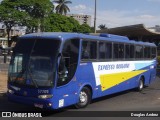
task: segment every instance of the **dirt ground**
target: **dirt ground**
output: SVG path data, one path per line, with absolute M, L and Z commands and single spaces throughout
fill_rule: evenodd
M 0 93 L 6 93 L 7 89 L 7 72 L 0 72 Z

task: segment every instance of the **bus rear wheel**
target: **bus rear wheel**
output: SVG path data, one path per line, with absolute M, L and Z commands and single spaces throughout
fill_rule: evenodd
M 81 91 L 79 95 L 79 102 L 76 104 L 75 105 L 76 108 L 84 108 L 85 107 L 90 103 L 91 99 L 91 92 L 89 88 L 85 87 L 81 90 Z
M 137 89 L 138 91 L 142 91 L 142 90 L 144 87 L 144 80 L 142 76 L 139 81 L 138 88 Z

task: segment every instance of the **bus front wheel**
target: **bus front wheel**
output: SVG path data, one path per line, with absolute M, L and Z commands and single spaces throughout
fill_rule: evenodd
M 75 105 L 76 108 L 84 108 L 85 107 L 90 103 L 91 99 L 91 92 L 89 88 L 88 87 L 84 87 L 79 94 L 79 102 L 76 104 Z
M 142 90 L 144 87 L 144 80 L 142 76 L 139 81 L 138 88 L 137 89 L 138 91 L 142 91 Z

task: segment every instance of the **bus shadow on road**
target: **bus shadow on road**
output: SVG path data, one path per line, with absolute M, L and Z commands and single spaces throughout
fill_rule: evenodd
M 116 93 L 115 93 L 108 95 L 98 98 L 97 98 L 93 100 L 92 99 L 92 103 L 95 103 L 101 101 L 106 100 L 117 97 L 123 95 L 131 93 L 135 93 L 136 95 L 136 93 L 140 94 L 144 95 L 142 94 L 147 94 L 147 91 L 154 90 L 160 90 L 160 89 L 153 88 L 149 87 L 145 87 L 142 91 L 139 91 L 135 88 L 120 92 Z
M 94 103 L 105 100 L 113 98 L 119 96 L 126 94 L 130 92 L 136 91 L 134 90 L 136 89 L 132 89 L 130 90 L 124 91 L 116 93 L 109 95 L 104 96 L 99 98 L 94 99 L 93 101 L 92 99 L 92 103 Z

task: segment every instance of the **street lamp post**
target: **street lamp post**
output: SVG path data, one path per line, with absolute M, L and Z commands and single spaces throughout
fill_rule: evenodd
M 95 0 L 95 5 L 94 18 L 94 33 L 96 33 L 96 10 L 97 8 L 96 7 L 97 1 Z

